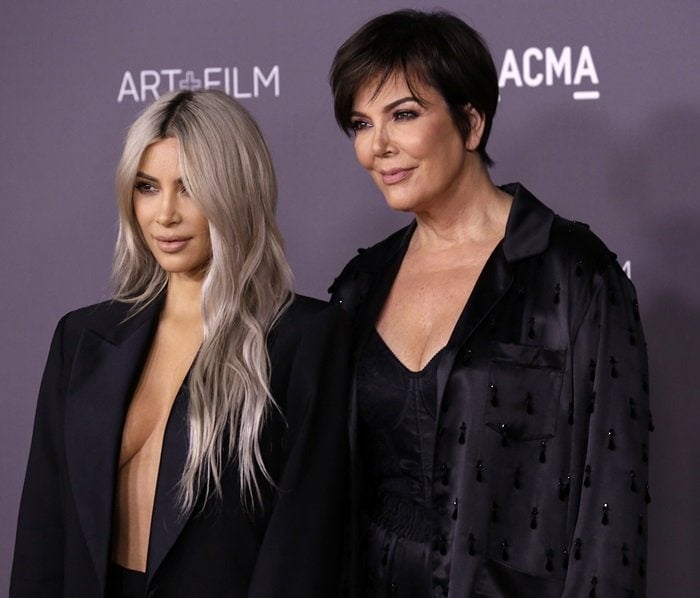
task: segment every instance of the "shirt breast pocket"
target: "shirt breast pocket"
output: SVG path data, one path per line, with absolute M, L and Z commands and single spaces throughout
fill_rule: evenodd
M 485 408 L 485 424 L 503 437 L 503 441 L 521 441 L 552 438 L 556 433 L 560 399 L 566 363 L 566 351 L 542 347 L 504 343 L 494 343 L 492 357 L 489 364 L 489 384 L 487 400 Z

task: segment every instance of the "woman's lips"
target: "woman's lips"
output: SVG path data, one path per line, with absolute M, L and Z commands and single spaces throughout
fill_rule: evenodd
M 186 246 L 190 239 L 191 238 L 179 237 L 168 238 L 164 237 L 156 237 L 155 240 L 157 245 L 160 250 L 166 253 L 175 253 L 181 250 Z
M 390 170 L 386 170 L 380 171 L 381 178 L 384 184 L 389 185 L 395 184 L 402 181 L 406 178 L 411 174 L 413 169 L 392 169 Z

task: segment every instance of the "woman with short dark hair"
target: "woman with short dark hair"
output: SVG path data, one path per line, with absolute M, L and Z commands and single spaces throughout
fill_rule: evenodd
M 419 598 L 423 596 L 644 596 L 649 411 L 646 353 L 634 289 L 610 251 L 586 226 L 557 216 L 518 183 L 498 187 L 490 179 L 486 146 L 498 99 L 497 71 L 481 37 L 454 15 L 405 10 L 379 16 L 354 33 L 338 50 L 330 73 L 337 121 L 353 138 L 357 159 L 369 172 L 391 208 L 415 214 L 414 222 L 352 259 L 332 286 L 332 300 L 354 316 L 357 330 L 355 390 L 351 416 L 356 517 L 355 590 L 362 596 Z

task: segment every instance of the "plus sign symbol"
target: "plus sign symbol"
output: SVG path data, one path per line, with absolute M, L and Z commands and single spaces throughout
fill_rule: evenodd
M 202 88 L 201 79 L 195 79 L 193 70 L 188 70 L 185 74 L 185 78 L 179 81 L 179 90 L 188 90 L 193 91 L 198 90 Z

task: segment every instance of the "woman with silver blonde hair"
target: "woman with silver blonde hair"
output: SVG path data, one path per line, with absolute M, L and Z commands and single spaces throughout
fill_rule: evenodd
M 341 310 L 292 293 L 292 279 L 274 216 L 277 188 L 269 151 L 257 126 L 247 111 L 224 93 L 211 91 L 170 93 L 151 104 L 130 128 L 117 172 L 119 230 L 114 263 L 115 300 L 70 312 L 58 324 L 43 378 L 19 519 L 10 595 L 15 596 L 329 596 L 337 594 L 346 471 L 345 398 L 348 327 Z

